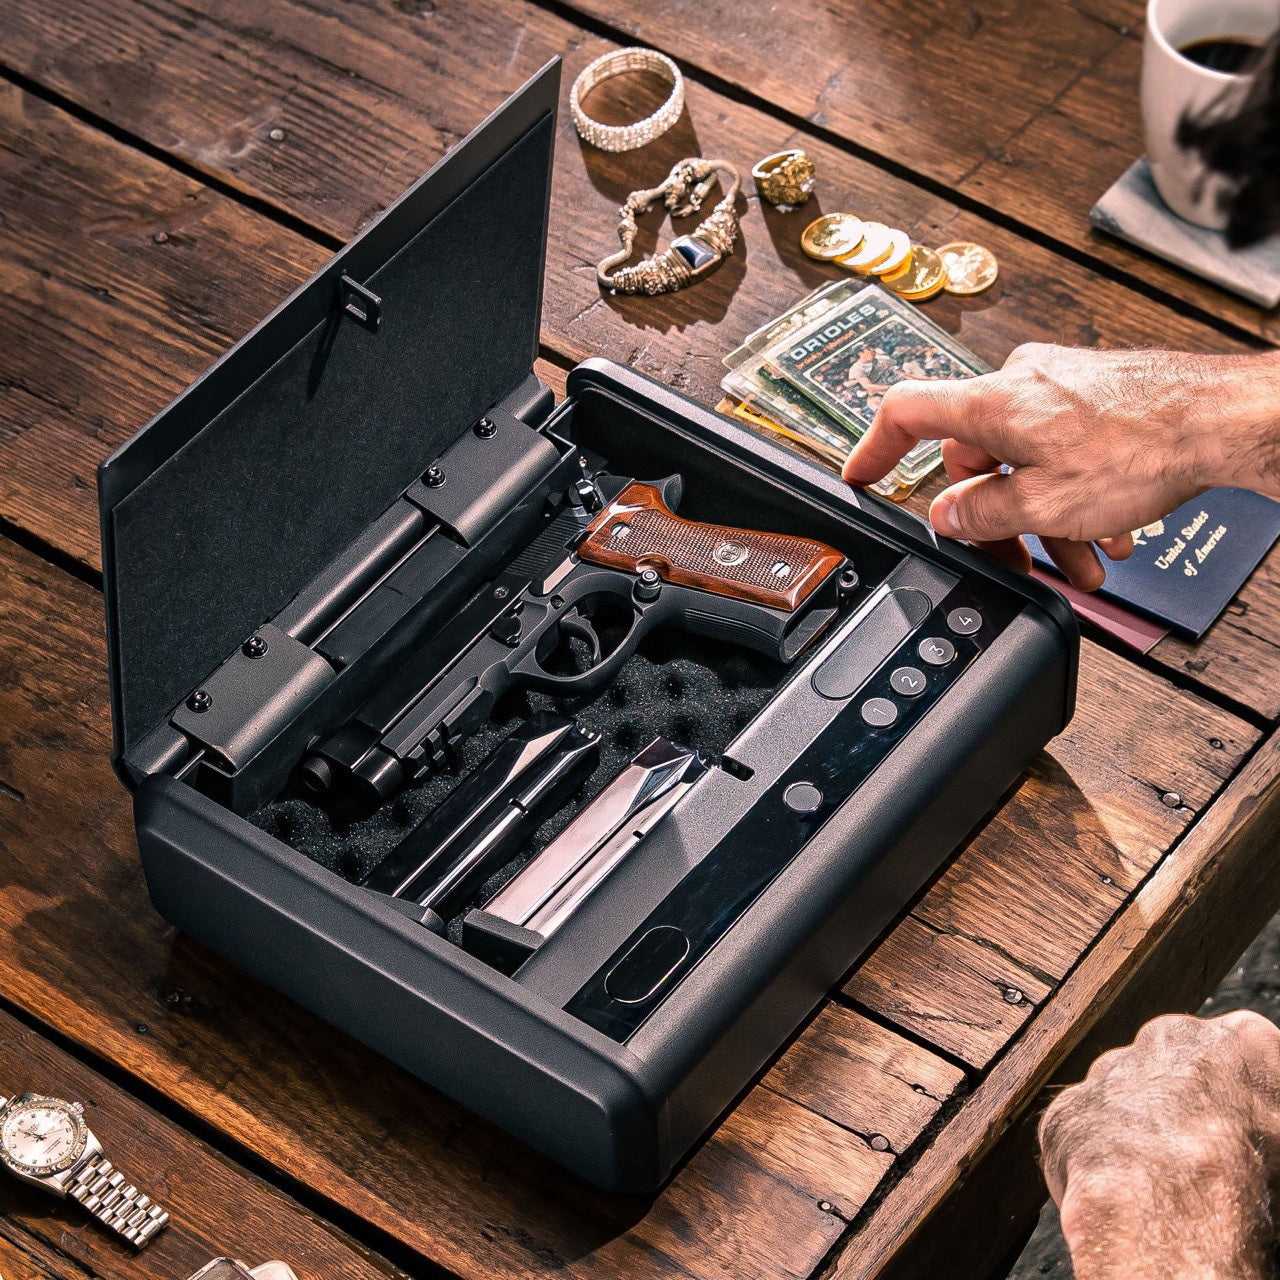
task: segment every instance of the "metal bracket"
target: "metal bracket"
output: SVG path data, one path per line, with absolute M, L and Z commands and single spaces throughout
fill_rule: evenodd
M 356 321 L 370 332 L 378 332 L 381 323 L 382 301 L 380 297 L 344 273 L 339 279 L 339 304 L 343 313 Z

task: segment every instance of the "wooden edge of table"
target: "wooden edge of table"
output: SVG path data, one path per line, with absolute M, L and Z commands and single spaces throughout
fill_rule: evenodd
M 980 1275 L 1002 1261 L 1046 1192 L 1025 1163 L 1047 1087 L 1081 1078 L 1092 1058 L 1104 1048 L 1127 1041 L 1152 1010 L 1193 1011 L 1238 956 L 1240 935 L 1257 933 L 1272 914 L 1280 831 L 1280 733 L 1266 739 L 1202 818 L 1168 854 L 1119 915 L 914 1166 L 842 1244 L 831 1274 L 839 1280 L 895 1279 L 932 1273 Z M 1002 1164 L 1006 1175 L 995 1187 L 991 1177 Z M 1226 915 L 1231 917 L 1230 930 L 1214 927 Z

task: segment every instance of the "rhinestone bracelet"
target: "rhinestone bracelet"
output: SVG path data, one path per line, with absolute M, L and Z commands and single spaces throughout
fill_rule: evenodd
M 684 80 L 676 64 L 667 56 L 655 50 L 638 47 L 628 47 L 605 54 L 591 62 L 576 79 L 571 89 L 570 104 L 572 119 L 580 138 L 592 145 L 607 152 L 623 152 L 636 149 L 656 139 L 672 127 L 682 114 L 684 103 Z M 672 85 L 670 94 L 661 107 L 647 118 L 627 125 L 606 125 L 589 117 L 582 106 L 582 99 L 604 81 L 619 75 L 650 71 Z

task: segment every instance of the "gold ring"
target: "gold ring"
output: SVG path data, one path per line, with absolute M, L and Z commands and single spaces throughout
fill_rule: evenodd
M 789 149 L 772 154 L 757 162 L 751 172 L 760 196 L 773 205 L 799 205 L 806 202 L 813 190 L 816 170 L 812 161 L 802 149 Z

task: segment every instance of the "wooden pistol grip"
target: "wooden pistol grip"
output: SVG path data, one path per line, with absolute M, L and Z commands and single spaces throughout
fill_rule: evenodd
M 595 517 L 577 551 L 580 560 L 633 573 L 653 567 L 664 581 L 792 612 L 844 561 L 843 555 L 822 543 L 800 537 L 704 524 L 683 519 L 667 509 L 656 486 L 633 482 Z

